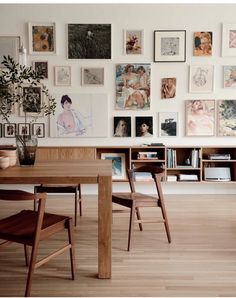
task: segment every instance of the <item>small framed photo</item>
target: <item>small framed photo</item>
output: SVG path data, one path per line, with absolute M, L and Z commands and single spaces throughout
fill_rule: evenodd
M 4 123 L 4 129 L 3 127 L 4 133 L 4 137 L 7 138 L 15 138 L 16 134 L 16 124 L 14 123 Z
M 136 120 L 136 137 L 153 137 L 153 117 L 151 116 L 139 116 L 135 118 Z
M 194 35 L 194 48 L 193 55 L 196 56 L 212 56 L 212 40 L 213 42 L 212 36 L 213 36 L 212 32 L 195 32 Z
M 26 136 L 30 135 L 30 124 L 28 123 L 18 123 L 18 134 L 22 136 Z
M 236 100 L 218 100 L 218 110 L 217 108 L 218 120 L 217 135 L 220 136 L 231 136 L 235 137 L 236 135 Z
M 224 88 L 235 88 L 236 86 L 236 65 L 232 66 L 228 65 L 227 66 L 223 66 L 223 84 Z
M 43 116 L 42 106 L 43 104 L 43 100 L 42 85 L 35 86 L 31 86 L 31 85 L 26 84 L 22 86 L 22 91 L 21 91 L 23 95 L 25 103 L 26 103 L 24 106 L 24 104 L 20 106 L 20 116 L 25 116 L 25 112 L 27 115 L 28 116 Z
M 159 112 L 159 136 L 162 137 L 174 137 L 178 135 L 178 113 L 176 112 Z
M 131 117 L 114 117 L 114 132 L 113 136 L 116 137 L 131 137 Z
M 154 62 L 185 62 L 186 60 L 186 30 L 158 30 L 154 31 Z
M 223 24 L 222 31 L 222 56 L 236 56 L 236 24 Z
M 134 29 L 136 30 L 124 30 L 124 54 L 127 55 L 140 55 L 144 53 L 144 30 L 140 30 Z
M 101 155 L 101 159 L 110 160 L 112 160 L 112 178 L 115 180 L 125 180 L 126 178 L 126 168 L 125 157 L 125 153 L 102 153 Z
M 32 126 L 32 134 L 37 136 L 39 138 L 44 138 L 45 136 L 45 123 L 33 123 Z
M 20 40 L 20 36 L 0 36 L 0 67 L 4 67 L 4 65 L 2 65 L 3 57 L 4 56 L 9 56 L 15 60 L 13 61 L 19 62 L 19 56 Z
M 104 84 L 104 68 L 81 68 L 81 85 L 96 86 L 103 86 Z
M 186 104 L 185 108 L 186 114 L 186 136 L 214 136 L 215 134 L 215 100 L 186 100 Z
M 71 84 L 71 67 L 69 66 L 55 66 L 54 71 L 55 69 L 55 85 L 58 86 L 70 86 Z
M 48 61 L 33 61 L 33 66 L 34 70 L 42 75 L 43 75 L 44 79 L 48 79 Z
M 28 25 L 29 37 L 29 54 L 42 54 L 40 55 L 56 54 L 56 24 L 54 23 L 29 23 Z
M 189 92 L 192 93 L 209 93 L 213 92 L 214 88 L 214 66 L 212 65 L 192 65 L 191 67 L 190 65 L 189 76 Z
M 162 99 L 166 99 L 175 98 L 176 96 L 176 78 L 162 78 L 161 81 L 161 97 Z

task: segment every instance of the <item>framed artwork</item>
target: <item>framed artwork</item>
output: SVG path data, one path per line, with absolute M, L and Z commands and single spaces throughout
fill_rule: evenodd
M 81 68 L 81 83 L 82 85 L 95 86 L 103 86 L 104 84 L 104 68 Z
M 68 59 L 111 59 L 111 24 L 68 24 Z
M 0 122 L 0 139 L 2 136 L 2 124 Z
M 32 133 L 33 135 L 37 135 L 38 138 L 44 138 L 45 136 L 45 124 L 43 123 L 33 123 L 32 126 Z
M 28 116 L 43 116 L 43 112 L 41 108 L 43 104 L 43 99 L 42 86 L 40 85 L 36 86 L 32 86 L 27 84 L 23 85 L 22 84 L 22 89 L 21 91 L 24 98 L 24 100 L 26 103 L 26 105 L 22 104 L 20 107 L 20 116 L 25 116 L 25 112 L 27 115 Z
M 112 179 L 117 180 L 122 180 L 126 179 L 126 170 L 125 157 L 125 153 L 101 153 L 101 159 L 110 160 L 112 160 Z
M 212 56 L 212 48 L 213 36 L 212 32 L 195 32 L 194 35 L 194 48 L 193 55 L 196 56 Z
M 14 59 L 14 61 L 19 62 L 19 56 L 20 40 L 20 36 L 0 36 L 0 67 L 4 67 L 4 65 L 2 65 L 3 57 L 4 56 L 8 56 L 8 55 Z
M 115 108 L 119 110 L 150 110 L 150 93 L 151 89 L 150 86 L 151 68 L 151 64 L 118 64 L 116 67 L 116 101 Z
M 224 80 L 223 84 L 224 88 L 236 87 L 236 65 L 234 66 L 226 65 L 228 66 L 223 66 L 223 80 Z
M 162 137 L 169 137 L 169 136 L 173 137 L 178 135 L 178 113 L 176 112 L 159 112 L 159 136 Z
M 15 112 L 15 107 L 16 103 L 11 100 L 11 95 L 13 92 L 13 85 L 8 85 L 10 86 L 2 86 L 0 89 L 0 105 L 1 113 L 3 113 L 4 114 L 9 112 L 10 110 L 10 114 L 14 114 Z
M 107 94 L 89 94 L 63 93 L 61 94 L 55 94 L 53 95 L 56 100 L 57 106 L 56 105 L 55 115 L 50 115 L 50 137 L 62 137 L 69 138 L 73 137 L 77 138 L 90 137 L 108 137 L 108 98 Z M 102 111 L 102 118 L 100 113 L 97 111 Z
M 116 137 L 131 137 L 131 117 L 124 117 L 118 116 L 120 117 L 114 117 L 114 131 L 113 136 Z
M 144 53 L 144 30 L 124 30 L 124 54 L 127 55 L 139 55 Z
M 71 67 L 69 66 L 56 66 L 54 67 L 55 73 L 55 85 L 58 86 L 70 86 L 71 84 Z
M 29 23 L 28 25 L 29 37 L 29 54 L 40 54 L 45 55 L 52 54 L 56 54 L 56 24 L 54 23 Z
M 153 117 L 151 116 L 140 116 L 136 117 L 135 116 L 136 128 L 136 137 L 153 137 Z
M 189 92 L 192 93 L 208 93 L 213 92 L 214 86 L 214 66 L 212 65 L 192 65 L 191 67 L 190 65 L 189 76 Z
M 18 134 L 22 136 L 24 136 L 22 135 L 26 136 L 30 135 L 30 124 L 28 123 L 18 123 Z
M 215 100 L 186 100 L 186 104 L 185 108 L 186 112 L 186 136 L 214 136 L 215 134 Z
M 14 123 L 4 123 L 4 127 L 3 129 L 4 133 L 4 137 L 7 138 L 15 138 L 16 134 L 16 124 Z
M 48 79 L 48 61 L 33 61 L 33 66 L 34 70 L 41 74 L 42 74 L 45 79 Z
M 155 31 L 154 32 L 154 62 L 185 62 L 186 60 L 186 31 L 184 30 L 157 30 Z
M 236 100 L 219 100 L 218 103 L 218 122 L 217 135 L 220 136 L 231 136 L 235 137 L 236 135 Z
M 236 24 L 223 24 L 222 31 L 222 56 L 236 56 Z
M 176 96 L 176 78 L 162 78 L 161 81 L 161 97 L 162 99 L 166 99 L 175 98 Z

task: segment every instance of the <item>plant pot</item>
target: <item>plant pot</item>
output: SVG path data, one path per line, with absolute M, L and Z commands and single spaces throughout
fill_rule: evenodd
M 28 135 L 30 136 L 16 136 L 16 142 L 18 154 L 18 157 L 20 166 L 33 166 L 35 162 L 37 146 L 38 141 L 37 140 L 37 136 L 33 135 Z

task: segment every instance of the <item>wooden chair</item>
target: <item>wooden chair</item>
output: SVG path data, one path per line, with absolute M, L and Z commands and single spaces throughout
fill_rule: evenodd
M 128 171 L 128 177 L 131 190 L 131 193 L 112 193 L 112 202 L 126 207 L 130 208 L 130 219 L 129 223 L 128 244 L 128 252 L 131 247 L 131 237 L 132 235 L 134 222 L 138 223 L 140 231 L 142 231 L 143 227 L 142 223 L 145 222 L 149 223 L 160 222 L 164 223 L 167 236 L 169 244 L 171 241 L 171 237 L 168 222 L 164 201 L 161 185 L 161 178 L 164 174 L 164 169 L 152 166 L 141 166 L 141 167 L 129 170 Z M 136 172 L 146 172 L 151 173 L 152 177 L 154 180 L 156 187 L 158 196 L 152 196 L 140 193 L 135 192 L 135 182 L 134 184 L 135 176 Z M 154 219 L 141 219 L 139 207 L 160 207 L 162 214 L 162 220 Z M 136 222 L 134 219 L 136 213 L 137 218 Z
M 34 188 L 34 193 L 44 193 L 42 192 L 51 193 L 73 193 L 74 195 L 75 204 L 74 221 L 74 225 L 77 226 L 77 217 L 78 201 L 79 203 L 79 208 L 80 216 L 82 216 L 82 202 L 81 187 L 80 183 L 79 185 L 46 185 L 40 184 L 42 185 L 36 186 Z M 36 210 L 36 201 L 34 201 L 34 210 Z M 79 199 L 78 196 L 78 192 L 79 194 Z
M 39 200 L 38 211 L 28 210 L 22 210 L 21 212 L 0 220 L 0 239 L 6 240 L 1 245 L 11 242 L 16 242 L 24 245 L 26 265 L 29 265 L 28 274 L 25 292 L 25 296 L 30 296 L 32 283 L 32 277 L 34 270 L 47 262 L 54 257 L 69 249 L 70 253 L 70 259 L 72 279 L 75 280 L 75 262 L 74 251 L 73 228 L 72 219 L 66 216 L 51 214 L 45 212 L 45 206 L 47 194 L 45 193 L 32 194 L 24 191 L 16 190 L 0 190 L 0 200 L 16 201 L 31 200 Z M 68 231 L 68 244 L 42 259 L 37 261 L 39 242 L 65 229 Z M 27 246 L 32 246 L 30 262 L 28 261 Z

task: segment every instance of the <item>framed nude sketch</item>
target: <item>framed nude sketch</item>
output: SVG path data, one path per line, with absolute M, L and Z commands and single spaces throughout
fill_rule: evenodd
M 71 67 L 69 66 L 56 66 L 54 67 L 55 75 L 55 85 L 58 86 L 70 86 L 71 84 Z
M 0 67 L 4 67 L 5 66 L 1 64 L 3 60 L 3 56 L 8 56 L 8 55 L 14 59 L 14 61 L 19 62 L 19 56 L 20 40 L 20 36 L 0 36 Z
M 104 84 L 104 68 L 90 68 L 86 67 L 88 68 L 82 68 L 81 71 L 81 85 L 88 86 L 103 86 Z
M 214 66 L 212 65 L 192 65 L 191 67 L 190 65 L 189 76 L 189 92 L 192 93 L 209 93 L 213 92 L 214 88 Z

